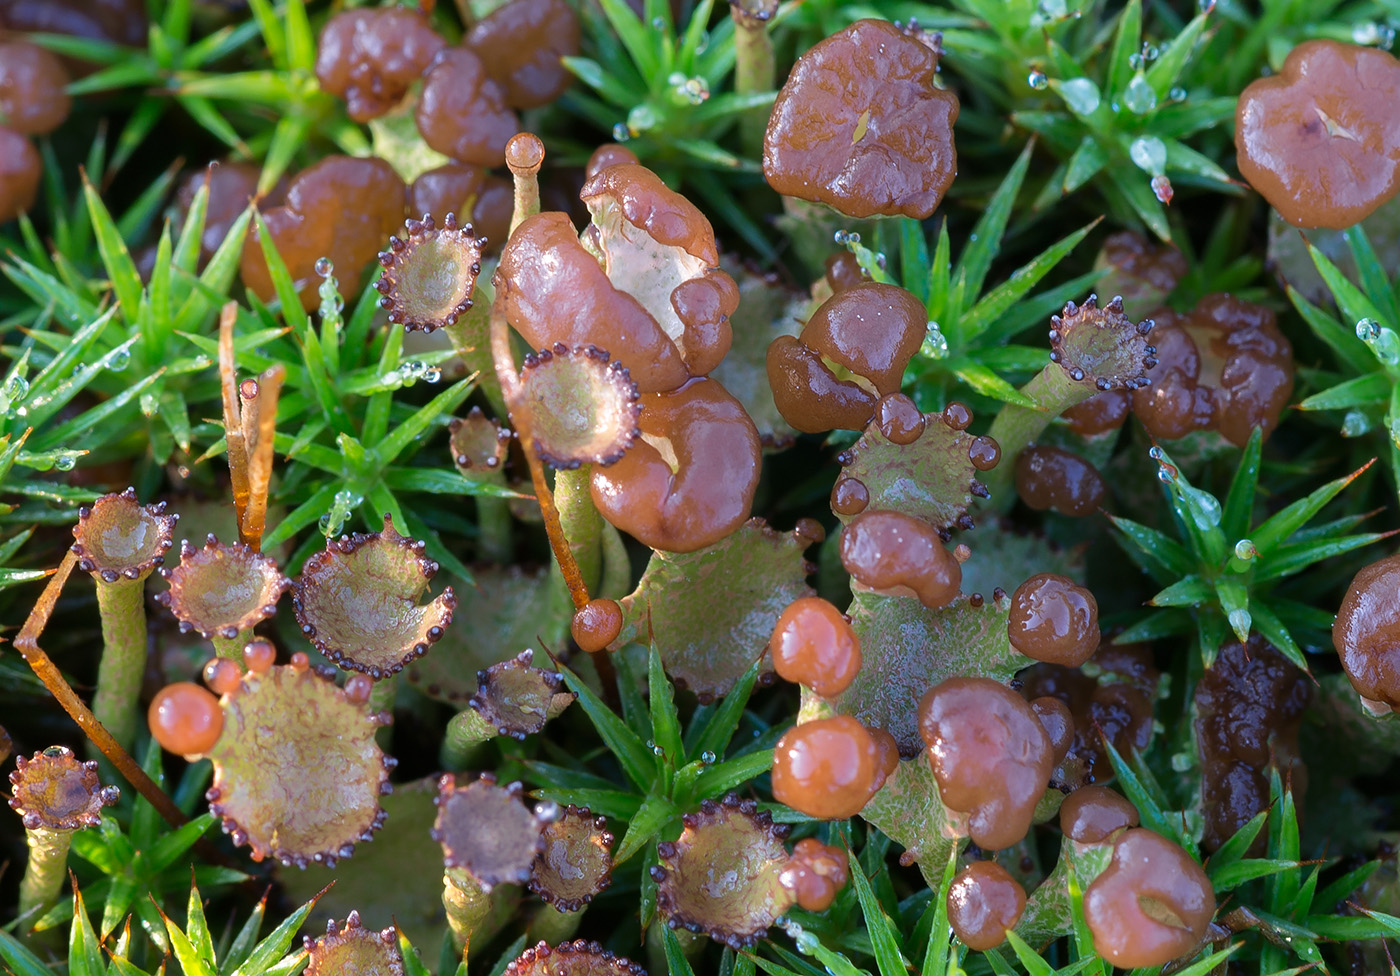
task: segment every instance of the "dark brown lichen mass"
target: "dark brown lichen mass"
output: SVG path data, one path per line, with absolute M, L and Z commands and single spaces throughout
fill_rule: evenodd
M 573 8 L 563 0 L 510 0 L 474 26 L 463 42 L 481 58 L 489 76 L 503 87 L 507 106 L 522 110 L 544 106 L 558 98 L 571 85 L 574 75 L 562 64 L 562 57 L 578 55 L 582 27 Z
M 764 142 L 763 167 L 768 183 L 780 193 L 830 205 L 849 216 L 898 215 L 922 219 L 931 215 L 956 175 L 957 163 L 952 130 L 960 109 L 955 95 L 934 86 L 937 56 L 929 46 L 889 22 L 866 18 L 816 44 L 798 60 L 774 105 Z
M 1300 755 L 1298 737 L 1303 714 L 1313 694 L 1309 677 L 1256 635 L 1246 645 L 1235 641 L 1219 649 L 1216 659 L 1197 683 L 1195 694 L 1195 730 L 1202 768 L 1202 803 L 1206 830 L 1201 842 L 1206 851 L 1214 851 L 1270 803 L 1269 769 L 1276 767 L 1301 805 L 1307 774 Z M 1260 836 L 1257 849 L 1262 852 L 1265 838 Z
M 349 116 L 357 122 L 366 122 L 393 109 L 446 43 L 419 12 L 391 6 L 383 9 L 361 9 L 344 11 L 331 18 L 321 32 L 316 63 L 316 75 L 323 89 L 345 99 Z
M 1332 632 L 1333 643 L 1353 687 L 1363 698 L 1393 710 L 1400 709 L 1400 602 L 1395 597 L 1400 591 L 1400 554 L 1370 564 L 1360 570 L 1352 581 L 1337 615 Z

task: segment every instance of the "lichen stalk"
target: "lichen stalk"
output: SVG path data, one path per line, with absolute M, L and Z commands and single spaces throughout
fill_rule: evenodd
M 553 906 L 548 904 L 537 907 L 528 926 L 528 941 L 542 941 L 555 945 L 572 939 L 579 929 L 586 906 L 578 910 L 560 911 Z
M 71 843 L 72 831 L 56 830 L 40 827 L 26 830 L 29 855 L 19 892 L 18 914 L 20 918 L 35 917 L 55 901 L 61 889 Z
M 1021 392 L 1038 404 L 1033 408 L 1008 403 L 1000 410 L 988 433 L 1001 448 L 1001 463 L 981 477 L 990 494 L 990 503 L 1005 512 L 1013 505 L 1016 497 L 1013 487 L 1016 457 L 1026 448 L 1035 442 L 1055 418 L 1069 408 L 1088 399 L 1097 392 L 1092 386 L 1073 381 L 1058 364 L 1050 363 L 1021 388 Z
M 564 534 L 568 541 L 589 592 L 596 592 L 601 584 L 603 568 L 603 553 L 601 538 L 603 521 L 592 501 L 590 485 L 592 465 L 584 465 L 579 468 L 555 471 L 554 496 Z
M 480 942 L 486 942 L 512 916 L 517 889 L 508 885 L 499 885 L 487 892 L 465 869 L 448 869 L 444 874 L 443 902 L 455 949 L 460 952 L 464 963 L 468 959 L 473 938 Z
M 505 154 L 507 165 L 513 176 L 514 204 L 510 228 L 511 235 L 529 217 L 539 213 L 541 209 L 538 176 L 544 157 L 544 146 L 542 141 L 532 133 L 522 132 L 513 137 L 507 145 Z
M 52 576 L 14 641 L 14 645 L 45 687 L 115 768 L 160 814 L 173 827 L 181 827 L 189 820 L 172 800 L 142 769 L 99 721 L 68 684 L 59 670 L 39 645 L 38 639 L 51 617 L 62 589 L 79 558 L 70 550 Z
M 496 736 L 497 732 L 476 710 L 469 708 L 460 712 L 450 720 L 447 726 L 440 756 L 443 766 L 451 770 L 460 770 L 468 767 L 479 746 Z
M 212 635 L 210 639 L 217 656 L 231 660 L 241 665 L 243 660 L 243 650 L 247 643 L 253 639 L 253 632 L 250 627 L 232 638 L 223 637 L 217 634 Z
M 731 12 L 735 27 L 734 35 L 735 53 L 735 92 L 742 95 L 775 91 L 776 83 L 776 71 L 774 51 L 768 30 L 772 14 L 765 16 L 766 8 L 757 14 L 747 11 L 741 2 L 731 2 Z M 757 159 L 762 153 L 764 136 L 770 111 L 762 106 L 743 112 L 740 119 L 740 136 L 745 155 Z
M 98 578 L 97 593 L 104 645 L 92 707 L 95 717 L 125 750 L 132 746 L 139 724 L 139 698 L 147 655 L 147 624 L 144 603 L 144 580 L 104 581 Z

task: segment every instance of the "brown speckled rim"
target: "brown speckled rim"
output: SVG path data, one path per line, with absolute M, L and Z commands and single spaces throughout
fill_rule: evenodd
M 477 673 L 478 689 L 469 699 L 468 704 L 500 733 L 523 741 L 527 735 L 539 732 L 550 718 L 577 697 L 570 693 L 560 693 L 564 678 L 561 673 L 537 668 L 532 665 L 534 651 L 528 648 L 515 658 L 495 664 Z
M 307 953 L 306 976 L 341 976 L 345 973 L 363 973 L 378 976 L 403 976 L 404 967 L 395 929 L 391 927 L 378 931 L 364 928 L 357 911 L 351 911 L 342 927 L 338 929 L 334 919 L 328 920 L 326 935 L 314 940 L 308 936 L 303 938 L 303 946 Z
M 578 911 L 610 885 L 613 864 L 611 850 L 614 838 L 607 829 L 606 818 L 594 816 L 587 808 L 567 805 L 558 819 L 544 827 L 544 848 L 535 862 L 528 888 L 560 912 Z M 565 864 L 578 873 L 576 877 L 564 877 L 557 868 L 557 864 Z
M 166 502 L 143 506 L 138 502 L 134 486 L 121 492 L 101 496 L 90 506 L 81 507 L 78 512 L 79 521 L 73 528 L 74 542 L 71 547 L 78 560 L 78 568 L 107 583 L 143 579 L 163 563 L 166 554 L 173 544 L 173 535 L 179 515 L 166 513 Z M 125 552 L 114 551 L 114 544 L 126 548 Z
M 156 601 L 170 609 L 178 621 L 181 633 L 195 631 L 207 639 L 217 636 L 230 639 L 275 614 L 278 601 L 291 586 L 291 580 L 283 575 L 275 561 L 242 543 L 223 544 L 211 533 L 202 547 L 196 548 L 187 540 L 182 541 L 180 563 L 173 568 L 161 568 L 160 573 L 170 585 L 170 589 L 155 596 Z M 209 605 L 202 600 L 211 587 L 223 585 L 227 590 L 229 582 L 247 584 L 248 596 L 223 607 Z
M 102 808 L 116 804 L 121 792 L 116 786 L 101 786 L 98 774 L 98 765 L 95 761 L 79 762 L 70 748 L 55 745 L 28 758 L 21 756 L 16 759 L 16 769 L 9 774 L 12 793 L 8 803 L 20 816 L 26 829 L 46 829 L 52 831 L 73 831 L 99 825 Z
M 384 273 L 374 286 L 381 294 L 379 305 L 387 310 L 389 322 L 402 325 L 409 331 L 420 330 L 430 332 L 453 325 L 473 306 L 472 295 L 481 267 L 481 256 L 487 240 L 475 236 L 472 224 L 459 225 L 454 213 L 447 213 L 441 228 L 437 227 L 431 215 L 424 214 L 422 220 L 408 220 L 404 238 L 391 235 L 388 249 L 377 256 Z M 450 261 L 453 273 L 451 295 L 434 304 L 415 290 L 416 262 Z M 436 248 L 440 253 L 429 253 Z
M 544 847 L 543 829 L 558 809 L 551 816 L 545 805 L 534 812 L 523 803 L 523 786 L 517 782 L 501 787 L 493 774 L 483 773 L 477 778 L 463 785 L 450 773 L 439 779 L 439 791 L 435 800 L 437 814 L 431 836 L 442 845 L 445 867 L 464 869 L 486 891 L 502 883 L 525 884 L 530 880 L 535 860 Z
M 535 946 L 526 950 L 506 967 L 503 976 L 647 976 L 646 971 L 638 964 L 604 949 L 601 944 L 594 941 L 575 940 L 552 947 L 542 941 Z
M 575 469 L 587 463 L 606 467 L 619 461 L 641 433 L 638 422 L 641 413 L 640 394 L 627 369 L 607 351 L 592 345 L 570 347 L 558 342 L 551 348 L 526 356 L 520 375 L 523 399 L 529 405 L 534 446 L 542 461 L 556 469 Z M 595 423 L 586 430 L 574 426 L 585 415 Z
M 1154 323 L 1150 318 L 1135 324 L 1125 313 L 1121 297 L 1115 297 L 1103 307 L 1098 306 L 1096 295 L 1091 294 L 1082 306 L 1067 301 L 1060 314 L 1052 316 L 1049 337 L 1051 348 L 1049 356 L 1073 382 L 1088 384 L 1100 391 L 1137 389 L 1149 385 L 1148 371 L 1157 364 L 1156 349 L 1147 340 Z

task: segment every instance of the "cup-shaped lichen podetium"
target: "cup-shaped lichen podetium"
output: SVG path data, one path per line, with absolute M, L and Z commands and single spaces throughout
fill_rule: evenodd
M 409 330 L 433 331 L 451 326 L 472 307 L 472 294 L 481 266 L 480 262 L 486 239 L 476 237 L 471 224 L 459 225 L 454 213 L 447 213 L 441 228 L 437 227 L 431 215 L 425 214 L 421 220 L 408 220 L 405 238 L 390 237 L 388 249 L 377 256 L 384 272 L 375 287 L 381 294 L 380 305 L 387 310 L 390 322 L 403 325 Z
M 29 856 L 19 895 L 19 915 L 23 917 L 50 904 L 60 890 L 65 872 L 67 856 L 73 831 L 99 824 L 102 808 L 116 803 L 120 795 L 118 788 L 99 784 L 97 762 L 78 762 L 71 749 L 55 745 L 30 757 L 19 757 L 9 777 L 12 793 L 9 804 L 21 817 L 26 830 Z
M 351 911 L 342 927 L 338 929 L 335 920 L 328 921 L 326 935 L 314 940 L 304 936 L 303 946 L 307 953 L 305 976 L 402 976 L 404 970 L 403 959 L 395 931 L 392 927 L 377 931 L 364 928 L 357 911 Z
M 170 590 L 156 595 L 156 600 L 169 608 L 177 619 L 181 632 L 195 631 L 213 642 L 220 656 L 240 660 L 243 645 L 254 625 L 276 613 L 276 603 L 292 584 L 281 572 L 275 561 L 242 543 L 222 544 L 210 533 L 203 547 L 195 548 L 186 540 L 182 542 L 180 563 L 173 568 L 162 568 L 160 572 L 170 585 Z
M 548 720 L 560 714 L 577 696 L 560 690 L 563 681 L 561 673 L 536 668 L 532 665 L 534 650 L 528 649 L 516 657 L 477 672 L 478 689 L 468 700 L 469 709 L 459 714 L 451 723 L 447 735 L 450 748 L 462 749 L 498 735 L 524 740 L 527 735 L 539 732 Z
M 613 834 L 607 831 L 605 817 L 595 817 L 588 809 L 569 805 L 558 818 L 543 829 L 544 847 L 535 863 L 529 886 L 531 890 L 561 913 L 578 911 L 611 884 Z
M 172 535 L 179 516 L 165 513 L 165 502 L 142 507 L 137 500 L 134 487 L 118 493 L 101 496 L 91 507 L 80 508 L 72 548 L 80 569 L 91 574 L 96 583 L 104 646 L 92 708 L 97 719 L 124 748 L 130 748 L 139 724 L 139 693 L 146 660 L 147 632 L 143 582 L 162 561 L 173 543 Z
M 214 781 L 206 797 L 236 844 L 249 846 L 256 861 L 270 855 L 285 864 L 303 867 L 314 861 L 329 866 L 351 854 L 355 841 L 368 841 L 385 818 L 378 798 L 392 789 L 386 779 L 397 761 L 384 755 L 374 740 L 376 729 L 390 721 L 388 714 L 370 712 L 363 698 L 350 696 L 325 675 L 309 668 L 304 655 L 294 655 L 293 664 L 245 673 L 239 685 L 221 697 L 224 714 L 223 732 L 207 754 L 214 764 Z
M 703 934 L 736 950 L 755 944 L 779 916 L 795 903 L 795 893 L 781 883 L 780 874 L 790 859 L 783 843 L 790 828 L 774 824 L 768 812 L 758 812 L 754 801 L 742 801 L 732 792 L 721 802 L 703 801 L 699 812 L 683 816 L 684 828 L 678 840 L 657 845 L 661 864 L 650 871 L 658 884 L 657 907 L 668 925 Z
M 604 467 L 617 462 L 639 435 L 640 394 L 627 369 L 606 351 L 590 345 L 571 347 L 559 342 L 551 348 L 527 356 L 521 373 L 522 397 L 529 410 L 535 449 L 544 462 L 557 469 L 573 469 L 593 462 Z
M 606 950 L 597 942 L 576 940 L 551 947 L 543 941 L 528 949 L 506 967 L 503 976 L 648 976 L 640 965 Z
M 457 600 L 450 586 L 428 604 L 420 605 L 416 602 L 438 570 L 438 564 L 423 555 L 427 544 L 400 535 L 386 514 L 382 532 L 369 534 L 357 533 L 327 542 L 327 548 L 307 559 L 293 592 L 294 609 L 302 631 L 321 653 L 342 668 L 361 672 L 378 679 L 397 673 L 404 665 L 427 652 L 450 625 Z

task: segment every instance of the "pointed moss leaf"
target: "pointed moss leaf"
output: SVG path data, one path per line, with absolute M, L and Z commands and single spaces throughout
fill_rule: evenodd
M 866 930 L 871 940 L 880 976 L 906 976 L 909 965 L 899 951 L 899 933 L 895 924 L 881 906 L 863 869 L 857 865 L 851 870 L 851 880 L 857 894 L 865 921 Z
M 666 677 L 657 646 L 654 642 L 649 652 L 648 679 L 652 733 L 653 740 L 674 763 L 681 761 L 684 753 L 679 720 L 674 699 L 674 689 Z
M 1328 410 L 1341 410 L 1385 406 L 1391 392 L 1392 383 L 1388 376 L 1379 371 L 1344 381 L 1306 398 L 1298 404 L 1298 409 L 1307 411 Z
M 1262 429 L 1256 425 L 1237 467 L 1224 503 L 1221 526 L 1228 539 L 1237 539 L 1245 536 L 1252 522 L 1252 516 L 1262 454 Z
M 217 971 L 207 962 L 196 948 L 187 934 L 168 917 L 164 917 L 165 927 L 171 943 L 174 954 L 185 976 L 217 976 Z
M 436 777 L 395 785 L 394 792 L 381 800 L 388 817 L 372 843 L 357 847 L 354 856 L 330 868 L 315 863 L 304 869 L 280 869 L 277 876 L 288 897 L 297 902 L 309 901 L 334 881 L 306 918 L 309 926 L 323 933 L 328 920 L 343 920 L 352 909 L 358 911 L 366 928 L 377 930 L 394 924 L 418 946 L 433 945 L 439 934 L 442 888 L 440 871 L 402 871 L 405 864 L 432 864 L 441 859 L 441 847 L 429 836 L 435 817 Z M 394 884 L 385 884 L 385 878 L 394 878 Z
M 269 936 L 257 945 L 246 961 L 229 976 L 261 976 L 267 972 L 282 958 L 294 941 L 296 934 L 306 922 L 321 893 L 305 903 L 280 924 Z
M 718 756 L 724 755 L 742 719 L 745 707 L 763 667 L 763 659 L 756 659 L 724 698 L 721 704 L 713 709 L 704 723 L 694 727 L 694 738 L 687 734 L 687 752 L 689 757 L 697 759 L 708 753 Z M 692 722 L 701 715 L 698 708 Z
M 1196 561 L 1188 550 L 1175 540 L 1152 528 L 1124 518 L 1109 516 L 1110 520 L 1122 535 L 1115 538 L 1125 550 L 1162 584 L 1166 585 L 1192 572 L 1196 567 Z
M 1055 970 L 1033 949 L 1013 931 L 1008 931 L 1006 938 L 1013 951 L 1030 976 L 1053 976 Z
M 1016 672 L 1034 662 L 1012 649 L 1006 632 L 1011 600 L 1003 593 L 1001 600 L 987 599 L 978 606 L 965 596 L 938 610 L 928 610 L 917 599 L 858 592 L 847 611 L 861 643 L 863 663 L 853 683 L 831 702 L 839 713 L 853 716 L 866 725 L 881 728 L 893 735 L 903 755 L 921 753 L 925 747 L 918 729 L 918 706 L 926 690 L 953 676 L 980 676 L 1007 683 Z
M 1193 574 L 1182 579 L 1160 591 L 1148 601 L 1149 605 L 1157 607 L 1197 607 L 1209 602 L 1214 594 L 1212 586 L 1199 576 Z
M 779 615 L 790 602 L 814 592 L 805 582 L 811 568 L 802 554 L 813 538 L 798 532 L 779 533 L 759 519 L 752 519 L 724 540 L 693 553 L 654 553 L 635 591 L 621 602 L 626 617 L 615 647 L 654 635 L 666 670 L 676 684 L 700 695 L 703 700 L 727 694 L 755 660 L 763 659 L 768 671 L 767 644 Z
M 136 322 L 141 302 L 142 292 L 141 279 L 120 231 L 103 202 L 99 193 L 88 181 L 84 174 L 84 198 L 108 279 L 126 320 L 130 323 Z
M 921 519 L 943 530 L 959 525 L 973 501 L 978 472 L 968 455 L 975 438 L 965 430 L 955 430 L 937 414 L 928 414 L 921 434 L 910 444 L 898 444 L 890 440 L 875 422 L 871 424 L 856 443 L 840 455 L 844 470 L 841 476 L 863 483 L 869 495 L 868 510 L 892 510 Z M 843 522 L 849 522 L 852 516 L 841 516 Z
M 966 341 L 971 341 L 984 333 L 1005 313 L 1019 301 L 1072 251 L 1099 222 L 1099 218 L 1051 245 L 1033 259 L 1011 273 L 1007 280 L 990 291 L 964 314 L 960 330 Z
M 921 749 L 915 758 L 900 761 L 895 772 L 862 810 L 860 817 L 879 829 L 905 849 L 902 859 L 917 862 L 931 885 L 947 860 L 961 844 L 955 835 L 951 820 L 942 802 L 925 750 Z
M 711 375 L 739 400 L 754 422 L 764 447 L 778 449 L 790 445 L 797 434 L 781 415 L 774 402 L 766 364 L 768 346 L 779 336 L 799 334 L 813 306 L 811 299 L 804 293 L 754 273 L 726 260 L 722 265 L 734 278 L 739 287 L 740 304 L 730 319 L 733 338 L 729 352 Z
M 1021 392 L 1008 381 L 999 376 L 989 367 L 968 357 L 957 357 L 946 362 L 945 367 L 970 387 L 973 391 L 1001 402 L 1031 408 L 1036 406 L 1035 401 Z
M 639 790 L 648 790 L 655 776 L 656 768 L 653 755 L 638 736 L 571 670 L 562 667 L 565 683 L 578 697 L 578 704 L 588 716 L 603 741 L 616 758 L 627 776 Z
M 614 864 L 620 864 L 627 860 L 656 836 L 666 825 L 680 816 L 680 811 L 668 798 L 650 795 L 642 803 L 640 808 L 630 819 L 627 831 L 619 845 L 614 856 Z
M 986 275 L 998 253 L 1015 201 L 1027 172 L 1034 145 L 1029 141 L 1007 173 L 983 211 L 952 274 L 965 296 L 980 295 Z M 963 335 L 961 339 L 970 340 L 971 336 Z
M 477 689 L 477 672 L 514 657 L 523 648 L 560 648 L 567 637 L 572 608 L 551 583 L 547 571 L 528 571 L 515 567 L 479 567 L 475 573 L 475 586 L 454 587 L 458 601 L 454 619 L 469 625 L 448 626 L 430 653 L 409 663 L 405 670 L 409 682 L 426 696 L 462 708 Z
M 1175 841 L 1190 851 L 1195 849 L 1195 845 L 1185 835 L 1180 816 L 1166 809 L 1165 800 L 1152 782 L 1143 778 L 1121 755 L 1110 740 L 1104 738 L 1103 745 L 1123 791 L 1139 812 L 1141 825 Z
M 1211 871 L 1211 881 L 1216 891 L 1223 893 L 1250 881 L 1297 869 L 1299 865 L 1294 861 L 1259 858 L 1251 858 L 1231 864 L 1217 871 Z
M 74 910 L 74 920 L 69 933 L 69 976 L 104 976 L 105 970 L 100 943 L 90 921 L 81 891 L 75 891 L 73 896 Z M 187 970 L 191 976 L 205 976 L 192 970 Z
M 1279 545 L 1309 521 L 1329 502 L 1371 466 L 1371 461 L 1364 466 L 1348 475 L 1330 482 L 1284 508 L 1259 525 L 1251 535 L 1251 539 L 1260 553 L 1266 557 Z
M 1240 861 L 1244 857 L 1265 824 L 1268 817 L 1268 811 L 1261 811 L 1242 826 L 1212 855 L 1206 867 L 1208 874 L 1214 879 L 1217 873 Z
M 773 750 L 769 748 L 742 755 L 706 769 L 696 778 L 693 794 L 697 798 L 714 798 L 751 781 L 771 769 Z

